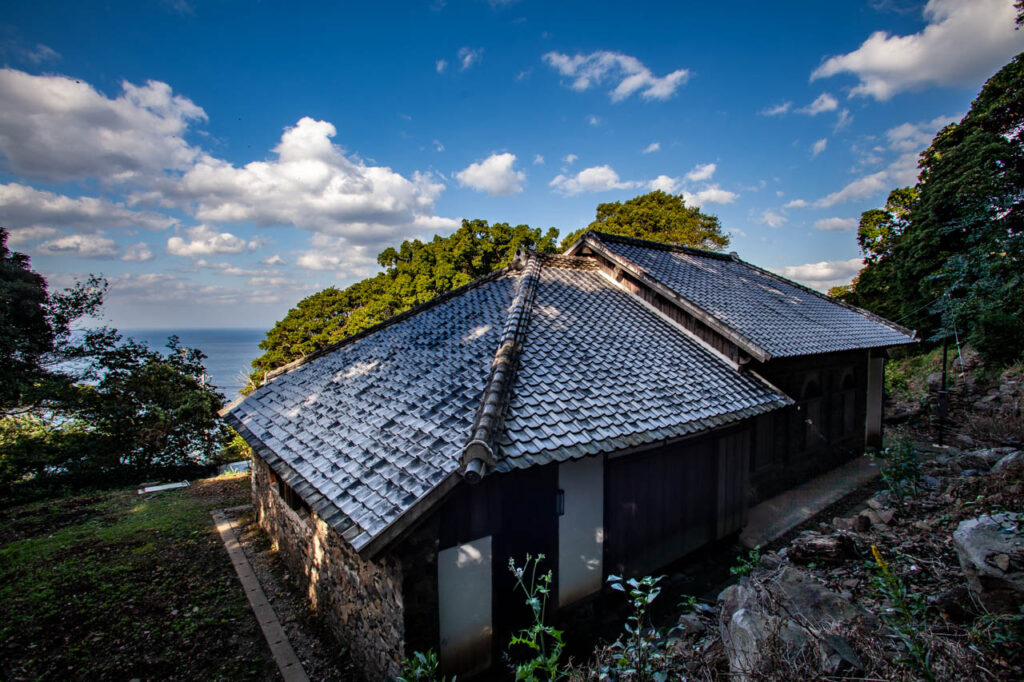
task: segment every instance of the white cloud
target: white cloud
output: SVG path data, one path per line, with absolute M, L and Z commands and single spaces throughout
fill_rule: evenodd
M 193 257 L 214 254 L 235 254 L 244 252 L 248 244 L 245 239 L 227 232 L 219 232 L 205 225 L 199 225 L 191 228 L 187 228 L 185 232 L 190 241 L 177 236 L 169 238 L 167 242 L 167 252 L 172 255 L 186 257 Z
M 784 208 L 803 208 L 809 205 L 807 201 L 803 199 L 794 199 L 785 204 Z
M 812 157 L 815 157 L 819 155 L 824 152 L 827 146 L 827 138 L 823 138 L 816 141 L 812 146 Z
M 341 277 L 363 277 L 370 276 L 377 271 L 376 250 L 372 250 L 362 245 L 352 245 L 343 238 L 317 234 L 311 238 L 312 249 L 301 253 L 296 260 L 296 265 L 300 268 L 313 271 L 335 271 Z
M 238 167 L 206 155 L 183 176 L 181 184 L 163 188 L 182 202 L 196 202 L 195 216 L 201 221 L 218 222 L 250 221 L 262 225 L 290 225 L 316 232 L 345 236 L 351 240 L 381 245 L 396 237 L 418 232 L 427 224 L 439 227 L 458 226 L 455 221 L 431 216 L 434 202 L 444 188 L 429 174 L 415 172 L 410 180 L 386 167 L 368 165 L 357 157 L 350 157 L 339 147 L 331 142 L 337 131 L 331 123 L 306 117 L 284 132 L 275 152 L 277 160 L 257 161 Z
M 446 59 L 441 58 L 441 59 L 436 60 L 435 65 L 435 69 L 438 74 L 442 74 L 446 71 L 448 64 Z
M 739 197 L 738 194 L 721 188 L 717 185 L 710 185 L 694 193 L 684 191 L 683 196 L 686 203 L 698 207 L 707 204 L 729 204 Z
M 812 72 L 811 81 L 849 72 L 859 78 L 859 83 L 851 92 L 851 96 L 869 96 L 883 101 L 902 91 L 934 86 L 977 86 L 1024 47 L 1024 34 L 1015 31 L 1016 11 L 1012 0 L 930 0 L 924 8 L 924 17 L 929 23 L 921 32 L 904 36 L 891 35 L 883 31 L 874 32 L 856 51 L 829 58 Z
M 514 165 L 517 157 L 509 152 L 500 154 L 494 153 L 482 161 L 473 163 L 454 175 L 461 185 L 496 196 L 503 196 L 522 192 L 525 178 L 525 172 L 515 170 Z
M 60 53 L 46 45 L 38 42 L 33 48 L 24 48 L 18 51 L 22 57 L 34 64 L 38 64 L 48 61 L 58 61 L 61 57 Z
M 699 164 L 686 174 L 686 179 L 690 181 L 699 181 L 711 179 L 718 166 L 714 163 L 709 163 L 707 164 Z
M 868 197 L 887 189 L 891 188 L 891 180 L 887 171 L 883 170 L 857 179 L 849 183 L 841 189 L 826 196 L 816 201 L 814 205 L 820 208 L 826 208 L 849 201 Z
M 650 69 L 634 57 L 610 51 L 597 51 L 588 55 L 578 54 L 571 56 L 556 52 L 549 52 L 543 56 L 543 60 L 562 75 L 573 79 L 571 86 L 574 90 L 584 91 L 607 80 L 617 84 L 609 93 L 612 101 L 621 101 L 638 92 L 645 99 L 663 100 L 672 96 L 678 88 L 687 82 L 690 72 L 686 69 L 679 69 L 661 77 L 654 76 Z
M 57 238 L 42 244 L 36 249 L 42 253 L 50 255 L 65 255 L 83 258 L 95 258 L 100 259 L 111 258 L 117 255 L 120 250 L 117 244 L 112 240 L 98 235 L 86 234 L 87 235 L 77 234 Z
M 641 153 L 647 154 L 659 151 L 661 147 L 660 142 L 655 141 L 649 144 Z
M 660 175 L 649 183 L 649 187 L 653 191 L 659 190 L 671 194 L 675 194 L 680 184 L 678 179 L 662 174 L 664 175 Z
M 536 154 L 534 158 L 533 163 L 535 165 L 544 165 L 545 161 L 544 157 L 540 154 Z
M 463 47 L 459 49 L 457 54 L 460 65 L 460 70 L 466 70 L 480 62 L 484 51 L 483 48 L 475 48 Z
M 261 260 L 260 263 L 266 266 L 281 266 L 286 264 L 286 262 L 279 254 L 275 254 Z
M 432 141 L 435 151 L 439 152 L 443 152 L 445 149 L 445 145 L 436 139 Z
M 813 116 L 826 112 L 838 109 L 838 102 L 835 97 L 828 93 L 821 93 L 812 103 L 807 106 L 797 110 L 800 113 L 804 113 Z
M 849 283 L 852 279 L 863 268 L 863 261 L 860 257 L 847 260 L 827 261 L 801 265 L 783 267 L 777 271 L 780 275 L 821 291 L 826 291 L 833 286 Z
M 52 227 L 40 226 L 35 226 L 31 227 L 13 228 L 8 230 L 8 244 L 12 247 L 24 245 L 37 242 L 54 237 L 62 233 L 58 230 Z
M 837 132 L 846 127 L 852 122 L 853 118 L 848 108 L 843 108 L 839 113 L 834 127 L 832 132 Z
M 884 169 L 855 179 L 841 189 L 815 201 L 814 206 L 821 208 L 828 208 L 848 201 L 866 198 L 897 187 L 915 184 L 918 176 L 917 162 L 919 153 L 930 144 L 935 132 L 954 119 L 948 116 L 941 116 L 929 121 L 915 124 L 906 123 L 887 130 L 886 137 L 889 143 L 887 148 L 878 148 L 882 152 L 895 152 L 899 155 Z
M 759 113 L 760 115 L 767 116 L 778 116 L 786 113 L 792 108 L 792 102 L 786 101 L 777 105 L 763 109 Z
M 566 155 L 563 159 L 564 162 L 571 165 L 579 158 L 576 154 L 571 153 Z
M 598 116 L 592 114 L 587 116 L 587 121 L 590 126 L 596 127 L 601 125 L 602 121 Z
M 767 225 L 773 228 L 779 228 L 787 222 L 787 218 L 780 214 L 771 210 L 764 210 L 756 221 Z
M 814 228 L 821 231 L 846 231 L 854 228 L 858 226 L 858 220 L 854 218 L 843 218 L 834 217 L 817 220 L 814 225 Z
M 120 203 L 115 203 L 105 199 L 92 197 L 74 198 L 16 183 L 0 184 L 0 223 L 12 228 L 36 226 L 59 227 L 69 228 L 77 232 L 89 233 L 108 228 L 140 228 L 150 230 L 161 230 L 177 224 L 176 219 L 154 212 L 143 212 L 130 210 Z
M 129 180 L 161 173 L 166 169 L 185 170 L 194 162 L 200 151 L 187 143 L 183 136 L 191 122 L 207 120 L 205 111 L 185 97 L 173 94 L 170 85 L 150 80 L 143 87 L 122 81 L 122 93 L 115 99 L 108 98 L 87 84 L 64 76 L 36 76 L 8 68 L 0 69 L 0 140 L 0 150 L 7 159 L 10 170 L 21 175 L 57 181 L 97 177 L 106 181 Z
M 146 243 L 141 242 L 127 247 L 121 260 L 136 262 L 146 262 L 152 260 L 155 256 Z
M 637 187 L 643 183 L 621 181 L 617 173 L 608 165 L 587 168 L 570 177 L 560 173 L 548 185 L 567 195 L 573 195 L 585 192 L 601 192 L 616 189 L 625 189 Z

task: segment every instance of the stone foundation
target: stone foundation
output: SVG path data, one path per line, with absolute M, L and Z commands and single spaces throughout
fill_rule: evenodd
M 402 592 L 403 576 L 400 562 L 386 555 L 371 561 L 362 558 L 314 512 L 296 511 L 289 507 L 271 482 L 271 470 L 259 456 L 253 458 L 252 492 L 258 523 L 267 532 L 289 570 L 299 578 L 311 604 L 369 679 L 394 679 L 401 671 L 401 661 L 405 654 L 405 635 Z

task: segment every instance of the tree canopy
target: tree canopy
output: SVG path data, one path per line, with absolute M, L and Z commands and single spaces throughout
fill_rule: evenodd
M 546 231 L 524 225 L 511 226 L 507 223 L 490 224 L 483 220 L 463 220 L 461 227 L 448 237 L 435 236 L 428 242 L 417 240 L 405 241 L 397 248 L 390 247 L 379 253 L 378 262 L 386 270 L 373 277 L 359 281 L 342 290 L 332 287 L 305 298 L 268 332 L 259 347 L 265 352 L 253 362 L 253 379 L 257 384 L 266 372 L 366 329 L 393 316 L 509 264 L 520 247 L 532 248 L 541 253 L 555 252 L 558 233 L 553 227 Z
M 868 263 L 844 299 L 891 317 L 898 317 L 919 330 L 925 338 L 937 339 L 954 333 L 974 344 L 987 357 L 1005 362 L 1019 357 L 1024 347 L 1024 117 L 1024 57 L 1022 53 L 989 79 L 963 119 L 941 130 L 920 157 L 918 186 L 894 191 L 886 208 L 863 213 L 858 238 Z
M 710 250 L 722 250 L 730 244 L 729 236 L 723 233 L 719 219 L 715 216 L 705 214 L 695 207 L 687 206 L 683 197 L 657 190 L 622 202 L 603 203 L 598 205 L 595 220 L 585 228 L 569 234 L 562 242 L 563 249 L 576 241 L 587 231 L 592 230 L 653 241 Z
M 104 280 L 93 276 L 65 291 L 49 292 L 44 278 L 32 270 L 27 256 L 6 249 L 7 231 L 0 227 L 0 432 L 0 483 L 5 484 L 50 473 L 107 472 L 115 468 L 139 468 L 209 462 L 216 457 L 230 433 L 216 415 L 224 398 L 205 382 L 204 356 L 199 350 L 182 348 L 172 336 L 166 353 L 154 351 L 108 328 L 74 330 L 75 322 L 99 310 L 108 285 Z

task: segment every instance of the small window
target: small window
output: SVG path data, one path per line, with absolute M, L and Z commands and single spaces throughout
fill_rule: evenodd
M 293 510 L 299 512 L 309 512 L 311 507 L 289 486 L 280 477 L 272 476 L 276 481 L 276 488 L 278 493 L 285 503 Z

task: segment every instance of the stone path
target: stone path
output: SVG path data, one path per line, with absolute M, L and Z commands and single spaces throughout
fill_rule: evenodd
M 217 510 L 212 512 L 215 524 L 244 589 L 251 606 L 285 682 L 310 682 L 277 617 L 251 567 L 239 543 L 231 522 L 225 514 L 225 510 Z
M 880 475 L 879 465 L 865 457 L 860 457 L 837 468 L 751 508 L 748 517 L 748 524 L 739 536 L 740 543 L 746 547 L 764 546 L 861 486 Z

